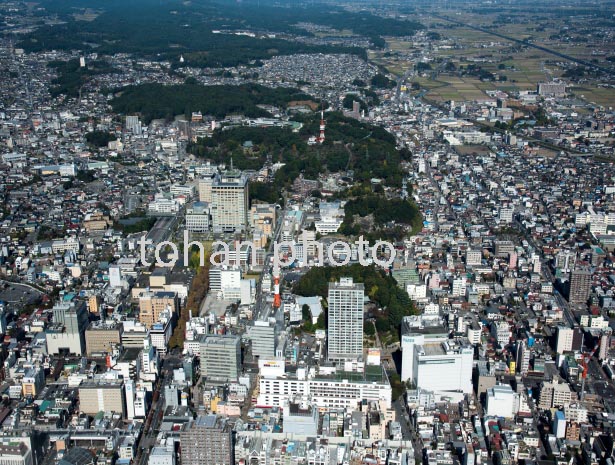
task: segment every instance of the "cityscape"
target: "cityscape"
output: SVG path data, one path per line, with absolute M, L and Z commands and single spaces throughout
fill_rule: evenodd
M 478 0 L 157 0 L 0 0 L 0 335 L 0 465 L 614 465 L 615 461 L 615 2 L 608 0 Z

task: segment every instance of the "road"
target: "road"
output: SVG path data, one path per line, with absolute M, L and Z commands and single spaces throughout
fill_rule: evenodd
M 165 380 L 168 375 L 172 373 L 173 368 L 177 367 L 179 362 L 177 357 L 170 353 L 161 358 L 161 367 L 160 376 L 154 388 L 153 397 L 156 400 L 152 402 L 148 415 L 145 421 L 142 433 L 136 445 L 137 454 L 132 464 L 141 465 L 145 465 L 149 457 L 149 453 L 156 443 L 157 436 L 164 412 L 164 400 L 161 394 L 161 389 L 165 384 Z
M 396 420 L 401 424 L 402 438 L 405 441 L 411 441 L 413 446 L 415 457 L 415 463 L 419 464 L 423 462 L 423 452 L 421 443 L 419 440 L 415 430 L 411 423 L 410 423 L 408 411 L 406 407 L 404 398 L 402 396 L 391 404 L 396 413 Z
M 541 257 L 541 272 L 549 282 L 553 284 L 555 280 L 549 265 L 542 255 L 542 248 L 528 232 L 522 223 L 515 219 L 513 222 L 514 226 L 522 233 L 524 238 L 530 245 Z M 556 289 L 553 293 L 560 307 L 562 308 L 564 317 L 568 325 L 572 328 L 577 327 L 576 319 L 571 309 L 569 304 Z
M 256 301 L 253 314 L 253 320 L 263 320 L 267 318 L 270 308 L 267 303 L 267 293 L 264 293 L 262 287 L 263 276 L 269 271 L 269 262 L 273 255 L 273 246 L 279 239 L 281 233 L 281 229 L 286 210 L 285 208 L 282 208 L 276 212 L 276 228 L 268 248 L 264 263 L 263 271 L 260 276 L 257 286 L 256 295 Z M 285 198 L 285 204 L 286 206 L 287 199 Z

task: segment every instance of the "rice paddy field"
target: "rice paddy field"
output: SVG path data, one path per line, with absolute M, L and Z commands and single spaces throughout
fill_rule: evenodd
M 460 102 L 479 99 L 487 96 L 485 91 L 498 89 L 507 92 L 535 90 L 538 83 L 562 77 L 567 67 L 575 67 L 565 59 L 543 51 L 436 17 L 442 15 L 460 22 L 500 33 L 518 40 L 528 40 L 533 43 L 570 56 L 595 63 L 606 68 L 615 69 L 615 63 L 607 61 L 607 57 L 615 56 L 615 45 L 591 36 L 592 22 L 580 17 L 572 30 L 544 12 L 540 22 L 530 15 L 514 17 L 514 22 L 504 22 L 499 15 L 479 15 L 470 13 L 450 14 L 445 11 L 418 14 L 417 18 L 431 32 L 439 34 L 443 40 L 433 43 L 425 54 L 425 43 L 420 43 L 420 39 L 387 38 L 387 52 L 370 52 L 370 58 L 397 76 L 402 76 L 426 55 L 430 58 L 431 69 L 420 75 L 414 75 L 409 81 L 417 83 L 427 91 L 426 96 L 437 101 L 455 100 Z M 608 107 L 615 107 L 615 90 L 591 79 L 570 88 L 571 94 L 588 102 Z M 475 77 L 447 71 L 441 68 L 448 62 L 452 62 L 457 69 L 473 64 L 500 77 L 504 76 L 501 81 L 483 81 Z M 583 34 L 589 34 L 589 39 L 581 38 Z

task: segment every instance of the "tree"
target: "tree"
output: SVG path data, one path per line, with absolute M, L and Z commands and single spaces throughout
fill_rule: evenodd
M 309 306 L 306 304 L 305 303 L 302 307 L 302 320 L 305 321 L 311 321 L 312 316 L 311 313 Z
M 378 73 L 372 77 L 371 81 L 371 85 L 376 88 L 380 88 L 384 89 L 396 87 L 396 82 L 387 78 L 383 73 Z
M 113 134 L 106 131 L 92 131 L 85 135 L 86 140 L 91 146 L 98 147 L 107 147 L 108 143 L 116 140 L 118 138 Z
M 369 337 L 370 337 L 374 336 L 376 331 L 373 324 L 370 322 L 366 322 L 364 325 L 364 334 Z

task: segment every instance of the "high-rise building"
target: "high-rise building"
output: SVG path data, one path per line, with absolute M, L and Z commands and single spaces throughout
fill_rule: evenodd
M 276 341 L 277 332 L 275 323 L 270 321 L 256 320 L 253 325 L 248 327 L 248 336 L 252 342 L 252 354 L 262 359 L 275 357 Z
M 56 355 L 62 352 L 71 354 L 82 355 L 85 351 L 86 346 L 85 341 L 85 333 L 89 320 L 86 303 L 83 301 L 70 301 L 72 302 L 56 304 L 53 308 L 53 323 L 47 328 L 46 333 L 47 350 L 49 354 Z
M 359 359 L 363 353 L 363 326 L 364 284 L 354 283 L 352 278 L 341 278 L 339 282 L 329 284 L 328 297 L 328 358 L 332 360 Z
M 200 360 L 201 372 L 204 377 L 214 380 L 227 381 L 237 380 L 240 373 L 241 363 L 241 358 L 240 337 L 231 335 L 202 335 L 200 341 Z
M 516 363 L 517 369 L 521 374 L 525 374 L 529 371 L 530 363 L 531 353 L 526 341 L 524 340 L 518 344 L 517 351 L 517 358 Z
M 580 351 L 583 345 L 583 331 L 579 328 L 571 328 L 563 326 L 557 326 L 556 347 L 556 351 L 558 354 L 562 354 L 567 351 Z
M 204 464 L 213 465 L 233 465 L 234 461 L 232 438 L 232 429 L 225 419 L 212 415 L 198 417 L 193 421 L 187 424 L 180 433 L 180 443 L 183 465 L 200 465 Z
M 128 115 L 130 116 L 126 116 L 126 130 L 130 131 L 135 135 L 141 135 L 141 123 L 138 116 L 134 116 Z
M 248 219 L 248 184 L 247 177 L 242 174 L 238 171 L 227 171 L 215 177 L 211 189 L 211 210 L 213 230 L 218 233 L 225 232 L 237 232 L 246 230 Z
M 205 202 L 211 205 L 212 199 L 212 188 L 214 181 L 216 177 L 216 173 L 214 169 L 206 171 L 198 181 L 198 186 L 199 202 Z
M 600 335 L 599 344 L 599 348 L 598 357 L 601 361 L 607 359 L 610 345 L 611 335 L 608 333 L 604 332 Z
M 589 298 L 591 287 L 591 281 L 592 275 L 588 268 L 580 268 L 572 271 L 570 277 L 569 302 L 573 304 L 585 304 Z

